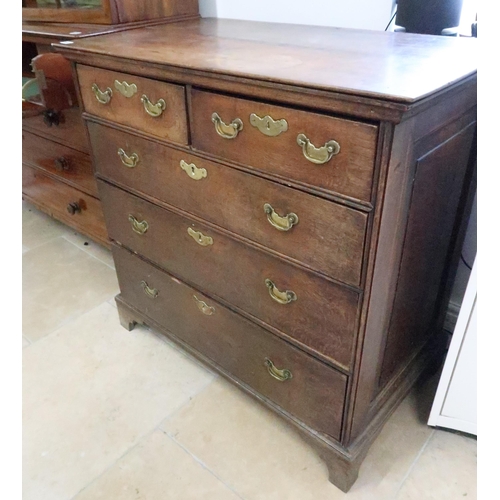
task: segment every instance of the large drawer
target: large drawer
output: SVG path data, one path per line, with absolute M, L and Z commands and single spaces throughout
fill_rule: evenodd
M 188 282 L 221 298 L 266 323 L 294 341 L 348 370 L 352 361 L 357 323 L 358 293 L 302 270 L 264 252 L 254 249 L 203 225 L 142 200 L 99 180 L 99 187 L 110 238 L 119 242 Z
M 88 122 L 88 126 L 97 172 L 107 178 L 189 212 L 263 245 L 281 254 L 305 264 L 313 269 L 346 283 L 358 286 L 360 281 L 367 216 L 362 212 L 241 171 L 110 128 Z M 298 223 L 292 226 L 287 218 L 278 219 L 280 227 L 291 227 L 281 231 L 271 224 L 274 215 L 265 212 L 270 206 L 278 218 L 292 213 L 298 217 Z M 136 154 L 137 161 L 130 161 Z
M 22 146 L 23 162 L 40 167 L 53 175 L 60 177 L 77 188 L 82 190 L 94 196 L 97 196 L 97 188 L 94 176 L 90 157 L 88 154 L 75 150 L 23 130 L 22 136 L 23 140 Z
M 192 140 L 194 148 L 287 179 L 292 179 L 303 184 L 370 203 L 378 128 L 374 125 L 227 96 L 196 90 L 192 90 Z
M 105 245 L 109 245 L 101 204 L 99 200 L 45 174 L 38 169 L 23 165 L 22 170 L 22 192 L 25 197 L 43 210 L 72 227 Z
M 188 144 L 188 132 L 185 91 L 184 87 L 159 81 L 82 65 L 78 65 L 77 69 L 82 98 L 85 111 L 114 122 L 120 123 L 176 143 Z
M 113 245 L 113 252 L 122 298 L 131 305 L 243 382 L 287 411 L 317 431 L 339 440 L 346 391 L 347 377 L 287 343 L 164 272 L 160 270 L 120 247 Z

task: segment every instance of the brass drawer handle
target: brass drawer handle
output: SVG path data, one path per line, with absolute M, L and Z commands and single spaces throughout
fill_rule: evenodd
M 117 80 L 115 80 L 114 85 L 116 89 L 117 90 L 124 96 L 128 98 L 131 98 L 136 92 L 137 94 L 137 88 L 136 84 L 132 83 L 133 84 L 129 84 L 125 81 L 121 82 Z
M 331 158 L 339 153 L 340 147 L 339 143 L 334 140 L 326 142 L 324 146 L 316 148 L 304 134 L 299 134 L 297 137 L 297 144 L 301 147 L 305 158 L 315 164 L 324 164 L 331 160 Z
M 229 124 L 224 123 L 218 113 L 214 112 L 212 115 L 212 121 L 215 125 L 215 129 L 218 135 L 226 139 L 232 139 L 236 138 L 238 134 L 243 128 L 243 123 L 241 119 L 237 118 L 235 119 Z
M 209 316 L 214 314 L 215 312 L 215 308 L 211 306 L 209 306 L 203 301 L 199 299 L 194 295 L 193 294 L 193 298 L 199 310 L 204 314 Z
M 193 230 L 190 226 L 187 230 L 188 234 L 200 245 L 202 246 L 206 246 L 213 245 L 213 238 L 203 235 L 201 232 Z
M 132 153 L 129 157 L 122 148 L 119 148 L 117 152 L 123 165 L 124 165 L 129 168 L 134 168 L 137 164 L 139 160 L 138 154 L 134 153 Z
M 267 215 L 267 219 L 272 226 L 281 231 L 289 231 L 295 225 L 299 223 L 298 216 L 294 213 L 290 213 L 283 217 L 278 215 L 270 204 L 266 203 L 264 206 L 264 211 Z
M 142 102 L 145 110 L 150 116 L 154 117 L 158 117 L 162 114 L 166 107 L 166 104 L 164 100 L 160 98 L 154 105 L 147 96 L 148 95 L 143 94 L 141 98 L 141 102 Z
M 180 161 L 180 166 L 182 170 L 186 172 L 189 177 L 195 180 L 200 180 L 207 177 L 207 172 L 205 168 L 199 168 L 193 163 L 188 164 L 188 163 L 183 160 Z
M 154 299 L 158 297 L 159 292 L 157 289 L 151 288 L 148 286 L 147 282 L 143 280 L 142 282 L 141 280 L 141 285 L 143 289 L 145 294 L 150 298 Z
M 290 370 L 286 369 L 280 369 L 276 368 L 272 361 L 268 358 L 265 358 L 265 363 L 264 363 L 267 368 L 270 375 L 279 381 L 284 382 L 284 381 L 292 379 L 292 374 Z
M 262 133 L 267 136 L 271 137 L 275 137 L 288 130 L 288 122 L 284 119 L 275 120 L 267 114 L 263 119 L 254 113 L 250 114 L 250 121 L 251 125 L 255 127 Z
M 149 227 L 148 222 L 144 220 L 140 222 L 131 214 L 129 214 L 128 219 L 132 226 L 133 231 L 134 231 L 138 234 L 142 235 L 147 232 L 147 231 Z
M 107 87 L 105 91 L 101 91 L 96 83 L 92 84 L 91 88 L 98 102 L 102 104 L 108 104 L 110 101 L 113 93 L 111 88 Z
M 297 295 L 292 291 L 287 290 L 283 292 L 278 289 L 272 280 L 265 278 L 265 284 L 267 287 L 270 295 L 272 299 L 279 303 L 284 305 L 297 300 Z

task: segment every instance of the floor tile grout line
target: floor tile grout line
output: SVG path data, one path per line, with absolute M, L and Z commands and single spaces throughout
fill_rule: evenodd
M 159 429 L 155 427 L 147 432 L 139 436 L 135 442 L 121 455 L 114 461 L 110 464 L 100 473 L 92 479 L 74 495 L 68 500 L 73 500 L 82 493 L 94 483 L 103 476 L 116 465 L 121 460 L 132 451 L 136 448 L 146 439 L 156 431 Z
M 230 486 L 220 477 L 203 462 L 200 458 L 195 455 L 186 447 L 181 443 L 172 435 L 165 431 L 160 429 L 164 434 L 183 450 L 190 456 L 203 468 L 219 481 L 239 498 L 242 500 L 246 500 L 240 493 Z
M 93 311 L 104 304 L 108 304 L 112 307 L 108 302 L 109 298 L 91 308 L 80 313 L 74 316 L 71 316 L 67 318 L 59 325 L 54 329 L 50 331 L 50 332 L 36 340 L 32 340 L 24 334 L 23 335 L 30 343 L 32 345 L 50 337 L 51 337 L 62 328 L 65 327 L 72 322 L 75 321 L 81 317 L 86 315 Z
M 147 432 L 138 437 L 135 443 L 130 446 L 123 454 L 110 464 L 100 473 L 96 476 L 73 496 L 69 500 L 73 500 L 95 482 L 102 477 L 117 464 L 121 460 L 138 446 L 151 435 L 155 432 L 159 431 L 168 436 L 168 434 L 160 427 L 164 422 L 182 408 L 186 406 L 191 400 L 206 389 L 214 380 L 211 380 L 184 403 L 162 418 L 156 426 Z
M 433 429 L 419 451 L 403 477 L 395 493 L 394 500 L 396 499 L 406 481 L 413 471 L 416 465 L 424 451 L 427 447 L 431 439 L 435 433 L 435 429 Z
M 62 235 L 61 237 L 66 240 L 66 241 L 85 253 L 89 256 L 97 260 L 111 269 L 115 271 L 116 271 L 116 268 L 107 263 L 87 250 L 83 248 L 82 248 L 77 244 L 66 237 L 66 235 Z M 81 236 L 84 236 L 79 233 Z
M 64 238 L 64 234 L 60 234 L 58 235 L 53 237 L 41 243 L 34 245 L 36 246 L 31 247 L 24 245 L 27 249 L 26 251 L 22 253 L 23 256 L 27 254 L 33 250 L 37 249 L 42 246 L 46 244 L 50 243 L 58 239 L 59 238 Z
M 192 401 L 195 398 L 201 394 L 213 384 L 217 377 L 214 377 L 205 385 L 201 388 L 194 394 L 188 398 L 188 400 L 183 403 L 162 419 L 156 428 L 164 432 L 161 426 L 165 423 L 169 421 L 179 413 L 183 409 L 189 405 Z

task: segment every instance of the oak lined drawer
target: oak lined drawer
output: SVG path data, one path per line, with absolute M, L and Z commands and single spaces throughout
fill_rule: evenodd
M 103 243 L 108 245 L 108 240 L 102 208 L 99 200 L 76 189 L 46 175 L 39 170 L 23 164 L 22 171 L 22 192 L 25 197 L 40 206 L 60 220 L 67 221 L 69 225 L 78 229 L 82 232 L 89 235 Z M 80 210 L 72 214 L 68 210 L 68 206 L 72 203 L 77 203 Z
M 232 239 L 203 225 L 152 204 L 99 180 L 98 182 L 110 237 L 176 275 L 202 289 L 207 290 L 280 331 L 285 335 L 348 370 L 351 364 L 357 327 L 358 294 L 340 285 L 335 284 Z M 294 295 L 284 296 L 286 290 Z
M 89 155 L 43 138 L 23 130 L 23 162 L 40 167 L 48 172 L 61 178 L 92 195 L 97 197 L 97 188 L 90 157 Z
M 360 280 L 367 215 L 359 211 L 207 160 L 88 121 L 88 127 L 97 171 L 105 177 L 189 212 L 305 264 L 314 269 L 343 282 L 357 286 Z M 264 206 L 271 206 L 277 216 L 283 217 L 288 214 L 296 214 L 299 222 L 286 231 L 279 230 L 270 223 L 271 214 L 266 214 Z M 133 169 L 124 165 L 118 153 L 120 149 L 128 155 L 129 160 L 135 154 L 138 159 Z M 201 173 L 197 181 L 191 175 L 194 169 Z M 289 224 L 287 219 L 279 224 Z
M 347 381 L 346 376 L 327 366 L 242 317 L 122 248 L 112 245 L 113 253 L 122 297 L 144 314 L 245 383 L 314 429 L 339 440 Z M 272 376 L 271 372 L 279 378 L 286 378 L 285 369 L 289 371 L 292 377 L 281 381 Z M 275 366 L 266 366 L 266 360 L 270 360 Z
M 319 188 L 325 191 L 339 193 L 348 197 L 370 202 L 378 130 L 376 126 L 344 119 L 201 91 L 193 89 L 192 94 L 192 140 L 194 148 L 224 158 L 288 179 Z M 279 135 L 268 136 L 268 132 Z M 336 155 L 337 146 L 341 147 Z
M 185 90 L 182 86 L 107 70 L 78 65 L 77 69 L 80 87 L 85 111 L 117 123 L 126 125 L 173 142 L 183 144 L 188 144 L 188 133 Z

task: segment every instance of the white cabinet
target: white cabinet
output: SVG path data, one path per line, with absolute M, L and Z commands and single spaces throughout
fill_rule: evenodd
M 449 428 L 477 435 L 477 296 L 477 286 L 476 263 L 474 263 L 446 359 L 428 422 L 429 425 Z

